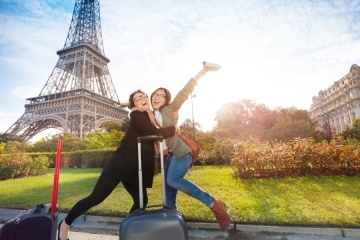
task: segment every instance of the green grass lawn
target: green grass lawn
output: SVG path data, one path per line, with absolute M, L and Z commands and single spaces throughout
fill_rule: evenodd
M 289 225 L 360 227 L 360 176 L 312 177 L 277 179 L 254 179 L 248 180 L 234 179 L 231 174 L 230 166 L 194 166 L 186 177 L 197 184 L 206 191 L 221 199 L 226 203 L 233 222 L 244 223 Z M 30 208 L 41 202 L 50 202 L 51 198 L 54 169 L 49 169 L 46 175 L 19 179 L 0 181 L 0 207 L 25 209 Z M 58 202 L 60 212 L 67 212 L 79 200 L 89 194 L 98 178 L 102 169 L 61 169 Z M 121 183 L 104 202 L 88 211 L 87 213 L 124 217 L 133 203 Z M 215 222 L 215 218 L 210 210 L 200 202 L 180 192 L 178 196 L 178 207 L 188 221 L 204 221 Z M 161 203 L 160 175 L 156 175 L 153 189 L 149 189 L 149 205 L 155 205 Z

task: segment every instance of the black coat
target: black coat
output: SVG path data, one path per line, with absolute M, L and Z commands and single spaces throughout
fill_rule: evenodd
M 173 136 L 175 132 L 175 128 L 174 126 L 158 129 L 151 123 L 147 112 L 134 111 L 130 113 L 130 123 L 123 139 L 118 148 L 107 161 L 103 171 L 123 181 L 138 185 L 138 146 L 137 139 L 139 136 L 152 135 L 159 135 L 165 138 Z M 148 188 L 152 187 L 153 181 L 155 163 L 154 158 L 155 153 L 153 141 L 145 141 L 141 143 L 142 157 L 143 183 L 144 187 Z

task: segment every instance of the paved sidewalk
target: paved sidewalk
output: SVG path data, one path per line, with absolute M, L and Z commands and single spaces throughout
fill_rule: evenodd
M 360 240 L 360 228 L 326 228 L 304 227 L 263 226 L 257 225 L 232 224 L 227 232 L 220 231 L 217 223 L 209 223 L 187 222 L 188 229 L 190 240 L 218 239 L 239 240 L 268 240 L 272 239 L 289 240 Z M 73 240 L 90 240 L 94 239 L 109 240 L 119 240 L 119 226 L 123 219 L 114 217 L 87 215 L 82 215 L 73 223 L 69 238 Z M 0 228 L 1 224 L 17 216 L 22 210 L 17 210 L 0 208 Z M 65 213 L 59 213 L 59 221 L 65 217 Z

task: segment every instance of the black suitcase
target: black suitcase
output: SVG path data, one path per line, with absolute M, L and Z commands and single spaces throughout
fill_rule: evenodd
M 119 235 L 121 240 L 185 240 L 189 239 L 185 220 L 183 214 L 176 209 L 166 206 L 165 190 L 164 166 L 161 141 L 162 142 L 162 137 L 150 135 L 152 136 L 144 136 L 138 138 L 139 171 L 139 181 L 140 203 L 140 209 L 126 216 L 120 226 L 120 233 Z M 141 141 L 150 141 L 159 140 L 161 172 L 162 197 L 163 205 L 151 206 L 145 208 L 143 206 L 142 176 L 141 157 Z M 161 209 L 154 209 L 152 208 L 160 208 Z
M 51 203 L 43 203 L 37 204 L 34 208 L 27 210 L 22 211 L 19 215 L 5 223 L 0 230 L 0 240 L 56 240 L 58 213 L 57 199 L 58 191 L 59 173 L 62 144 L 62 140 L 61 135 L 58 140 L 58 146 L 55 165 L 54 183 L 52 193 L 52 199 Z
M 50 213 L 51 204 L 39 204 L 32 209 L 22 211 L 18 216 L 4 224 L 0 231 L 0 240 L 23 240 L 27 239 L 40 240 L 55 240 L 56 238 L 57 224 L 58 212 L 54 213 Z

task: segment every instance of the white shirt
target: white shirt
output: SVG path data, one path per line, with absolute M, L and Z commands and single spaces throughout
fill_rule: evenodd
M 161 126 L 163 125 L 163 121 L 161 113 L 159 110 L 155 110 L 154 112 L 155 118 L 158 124 Z M 165 141 L 162 141 L 162 144 L 163 150 L 169 149 L 168 148 Z

